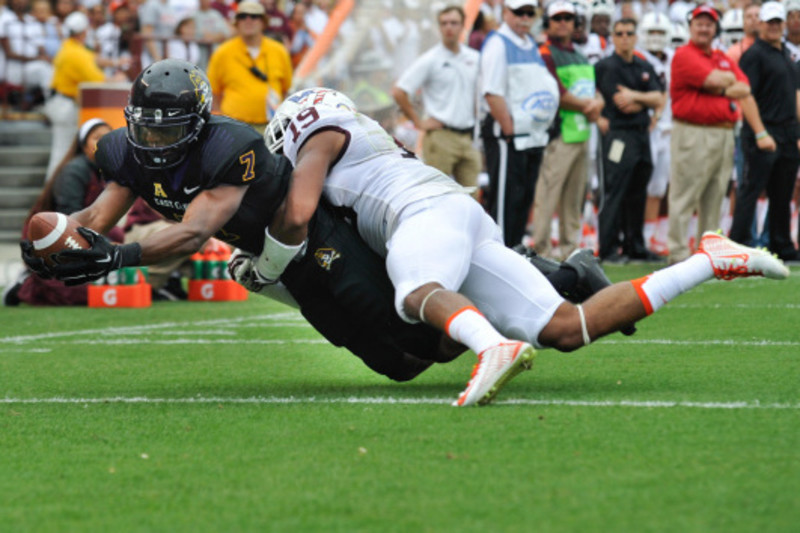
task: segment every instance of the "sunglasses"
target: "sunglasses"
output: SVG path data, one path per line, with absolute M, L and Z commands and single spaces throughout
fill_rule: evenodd
M 251 19 L 262 19 L 262 15 L 243 13 L 241 14 L 237 14 L 235 18 L 237 19 L 235 20 L 242 20 L 250 18 Z
M 518 8 L 510 11 L 516 16 L 519 17 L 524 17 L 526 16 L 532 18 L 535 16 L 535 11 L 534 9 L 530 9 Z
M 627 36 L 633 36 L 635 35 L 635 31 L 616 31 L 615 30 L 614 35 L 618 37 Z
M 574 16 L 570 15 L 556 15 L 551 17 L 550 16 L 550 20 L 556 22 L 561 22 L 572 21 L 574 20 Z

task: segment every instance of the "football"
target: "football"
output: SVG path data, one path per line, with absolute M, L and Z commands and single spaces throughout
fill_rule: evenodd
M 81 226 L 77 221 L 61 213 L 53 212 L 41 212 L 31 218 L 28 229 L 28 238 L 33 243 L 34 255 L 43 259 L 47 265 L 52 266 L 57 263 L 54 259 L 54 255 L 66 249 L 88 249 L 90 246 L 86 239 L 76 230 Z

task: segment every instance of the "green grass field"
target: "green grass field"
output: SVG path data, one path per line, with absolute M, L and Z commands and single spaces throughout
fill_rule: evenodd
M 436 366 L 412 382 L 399 385 L 369 371 L 358 359 L 325 343 L 294 311 L 255 296 L 242 303 L 159 303 L 146 310 L 0 308 L 0 532 L 127 531 L 203 532 L 207 531 L 442 532 L 456 531 L 627 532 L 800 532 L 800 270 L 787 281 L 744 280 L 708 283 L 681 297 L 644 322 L 632 339 L 617 334 L 570 355 L 540 350 L 534 369 L 513 381 L 489 408 L 456 409 L 449 405 L 465 385 L 475 358 L 469 353 L 453 363 Z M 608 275 L 617 280 L 645 274 L 645 267 L 610 267 Z

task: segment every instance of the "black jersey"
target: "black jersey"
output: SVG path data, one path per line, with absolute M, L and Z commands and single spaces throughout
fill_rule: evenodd
M 273 155 L 267 150 L 262 137 L 246 124 L 224 117 L 212 116 L 195 143 L 191 144 L 186 159 L 177 166 L 162 170 L 146 169 L 135 160 L 133 152 L 127 141 L 125 127 L 115 130 L 102 138 L 98 145 L 96 161 L 104 178 L 131 189 L 168 220 L 181 221 L 191 200 L 202 191 L 222 185 L 249 186 L 240 206 L 234 215 L 214 237 L 256 255 L 263 249 L 264 232 L 287 193 L 292 167 L 284 157 Z

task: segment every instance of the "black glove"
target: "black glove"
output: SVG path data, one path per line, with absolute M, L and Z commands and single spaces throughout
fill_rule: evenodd
M 33 255 L 34 247 L 30 240 L 23 240 L 20 242 L 20 246 L 22 253 L 22 258 L 27 267 L 37 275 L 44 279 L 50 279 L 54 276 L 51 270 L 46 264 L 42 258 Z
M 62 251 L 55 256 L 59 264 L 52 268 L 54 276 L 69 286 L 78 285 L 99 279 L 112 271 L 122 267 L 139 265 L 141 260 L 141 247 L 139 243 L 132 243 L 124 245 L 114 245 L 107 238 L 93 230 L 81 226 L 77 231 L 91 244 L 89 249 Z

